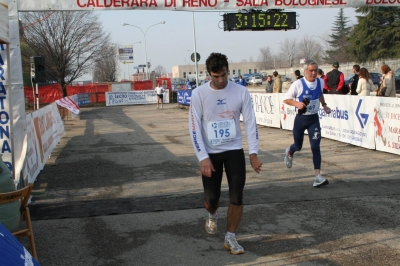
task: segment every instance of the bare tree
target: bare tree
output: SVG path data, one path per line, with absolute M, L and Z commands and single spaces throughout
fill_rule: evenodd
M 159 65 L 155 67 L 154 70 L 156 77 L 161 77 L 162 75 L 167 73 L 166 69 L 163 66 Z
M 117 56 L 116 47 L 117 46 L 109 46 L 105 48 L 105 52 L 103 55 L 103 59 L 95 62 L 93 68 L 93 79 L 98 82 L 114 82 L 116 79 L 117 64 L 118 64 L 116 56 Z
M 289 67 L 292 67 L 293 63 L 293 59 L 297 56 L 297 43 L 295 39 L 292 40 L 286 39 L 285 40 L 283 43 L 279 43 L 281 44 L 280 51 L 280 53 L 282 57 L 287 58 L 289 65 Z
M 274 58 L 269 47 L 263 47 L 265 48 L 260 48 L 260 54 L 258 59 L 259 61 L 259 68 L 263 70 L 273 68 L 273 62 Z
M 105 33 L 97 15 L 91 11 L 59 11 L 57 12 L 31 12 L 21 13 L 21 19 L 22 23 L 25 27 L 23 33 L 23 38 L 26 43 L 37 55 L 44 56 L 46 61 L 46 68 L 48 79 L 56 82 L 60 84 L 62 88 L 63 96 L 66 97 L 66 86 L 78 78 L 90 72 L 93 64 L 102 59 L 104 53 L 109 45 L 110 41 L 109 33 Z
M 306 35 L 299 41 L 298 46 L 298 59 L 304 58 L 305 59 L 311 59 L 318 60 L 322 59 L 323 52 L 324 54 L 323 48 L 319 42 L 313 39 L 313 38 Z

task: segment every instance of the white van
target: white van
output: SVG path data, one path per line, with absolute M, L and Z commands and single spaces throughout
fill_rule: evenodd
M 262 79 L 261 75 L 257 75 L 259 74 L 252 76 L 249 78 L 249 82 L 247 82 L 251 85 L 255 85 L 254 84 L 258 85 L 262 85 Z

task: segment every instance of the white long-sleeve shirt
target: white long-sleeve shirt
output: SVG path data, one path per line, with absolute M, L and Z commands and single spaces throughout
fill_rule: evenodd
M 219 153 L 243 148 L 240 124 L 240 114 L 242 113 L 246 136 L 249 148 L 249 154 L 253 153 L 258 154 L 258 133 L 256 121 L 251 98 L 247 88 L 228 80 L 228 84 L 224 89 L 216 90 L 212 88 L 208 82 L 194 90 L 191 97 L 191 102 L 189 116 L 189 130 L 191 138 L 198 160 L 201 161 L 209 157 L 208 154 Z

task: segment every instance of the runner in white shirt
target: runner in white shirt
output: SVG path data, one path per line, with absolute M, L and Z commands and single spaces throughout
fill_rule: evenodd
M 242 142 L 242 137 L 239 118 L 242 113 L 249 150 L 250 163 L 256 172 L 260 172 L 262 164 L 257 155 L 258 151 L 258 134 L 255 116 L 250 95 L 245 87 L 232 82 L 228 80 L 228 61 L 225 55 L 218 53 L 212 53 L 206 61 L 207 70 L 212 80 L 192 91 L 189 118 L 189 131 L 197 157 L 200 162 L 204 192 L 204 205 L 209 213 L 205 226 L 207 233 L 214 235 L 217 231 L 217 212 L 221 190 L 221 185 L 224 167 L 227 176 L 229 187 L 230 204 L 228 210 L 228 220 L 227 233 L 225 237 L 224 247 L 230 250 L 232 254 L 241 254 L 245 251 L 236 241 L 236 231 L 240 222 L 243 210 L 243 190 L 246 178 L 246 165 Z
M 299 111 L 295 118 L 293 130 L 294 143 L 285 150 L 285 155 L 284 160 L 285 164 L 288 168 L 292 168 L 292 162 L 294 153 L 301 150 L 303 143 L 305 130 L 307 129 L 311 148 L 313 156 L 313 160 L 315 176 L 313 186 L 318 187 L 329 184 L 328 180 L 322 177 L 320 173 L 321 163 L 321 154 L 320 150 L 321 134 L 321 128 L 318 114 L 321 104 L 325 113 L 329 114 L 331 110 L 327 105 L 323 94 L 324 82 L 321 78 L 317 78 L 318 65 L 314 60 L 309 60 L 305 63 L 304 70 L 305 76 L 295 81 L 290 87 L 284 98 L 284 103 L 296 107 Z M 306 106 L 305 99 L 309 102 Z
M 163 93 L 165 90 L 161 85 L 160 87 L 158 83 L 157 86 L 155 89 L 155 91 L 157 95 L 157 109 L 159 109 L 159 105 L 161 102 L 161 109 L 163 109 Z

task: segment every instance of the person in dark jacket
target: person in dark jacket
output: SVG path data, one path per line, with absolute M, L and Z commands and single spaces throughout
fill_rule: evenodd
M 296 79 L 298 79 L 305 77 L 304 76 L 300 74 L 300 70 L 295 70 L 294 75 L 295 73 Z
M 354 75 L 353 80 L 354 81 L 350 84 L 349 85 L 351 93 L 349 94 L 354 95 L 358 95 L 357 91 L 357 88 L 359 77 L 360 66 L 358 65 L 354 65 L 352 70 L 353 70 Z
M 271 93 L 273 92 L 274 80 L 272 80 L 272 76 L 270 75 L 267 76 L 266 92 L 267 93 Z
M 347 94 L 345 86 L 344 77 L 343 73 L 338 70 L 339 66 L 339 62 L 334 62 L 332 66 L 333 66 L 333 69 L 325 75 L 324 80 L 324 89 L 326 89 L 327 90 L 329 94 Z

